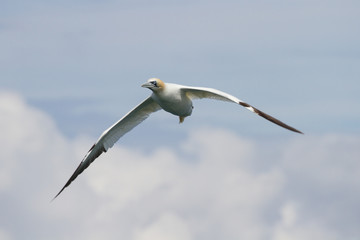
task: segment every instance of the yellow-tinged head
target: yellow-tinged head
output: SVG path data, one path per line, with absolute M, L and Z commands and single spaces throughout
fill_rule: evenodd
M 148 88 L 153 91 L 157 91 L 161 90 L 165 88 L 165 86 L 164 82 L 159 79 L 155 78 L 150 78 L 147 82 L 140 86 Z

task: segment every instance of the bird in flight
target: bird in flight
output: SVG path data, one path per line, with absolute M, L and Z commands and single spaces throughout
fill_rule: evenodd
M 54 199 L 67 187 L 98 157 L 114 145 L 121 137 L 143 121 L 152 113 L 162 109 L 179 117 L 179 123 L 183 122 L 185 118 L 191 115 L 193 108 L 192 100 L 206 98 L 230 102 L 238 104 L 244 107 L 254 113 L 282 127 L 297 133 L 303 133 L 298 130 L 290 126 L 271 116 L 227 93 L 211 88 L 185 86 L 171 83 L 165 83 L 159 79 L 155 78 L 151 78 L 141 86 L 151 90 L 152 94 L 113 125 L 105 131 L 102 134 L 96 142 L 87 153 L 73 174 L 64 186 L 54 198 Z

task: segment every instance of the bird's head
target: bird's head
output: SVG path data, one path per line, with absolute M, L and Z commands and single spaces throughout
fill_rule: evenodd
M 155 78 L 150 78 L 147 82 L 140 86 L 147 88 L 148 88 L 153 91 L 158 91 L 164 89 L 165 85 L 164 82 L 159 79 Z

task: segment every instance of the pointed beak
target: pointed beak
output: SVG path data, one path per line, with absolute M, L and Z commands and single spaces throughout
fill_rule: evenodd
M 153 87 L 153 84 L 152 84 L 148 82 L 145 83 L 140 86 L 146 88 L 150 88 Z

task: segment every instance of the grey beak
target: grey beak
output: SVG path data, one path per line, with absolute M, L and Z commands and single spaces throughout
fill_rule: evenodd
M 150 88 L 153 87 L 153 84 L 152 84 L 148 82 L 145 83 L 140 86 L 146 88 Z

